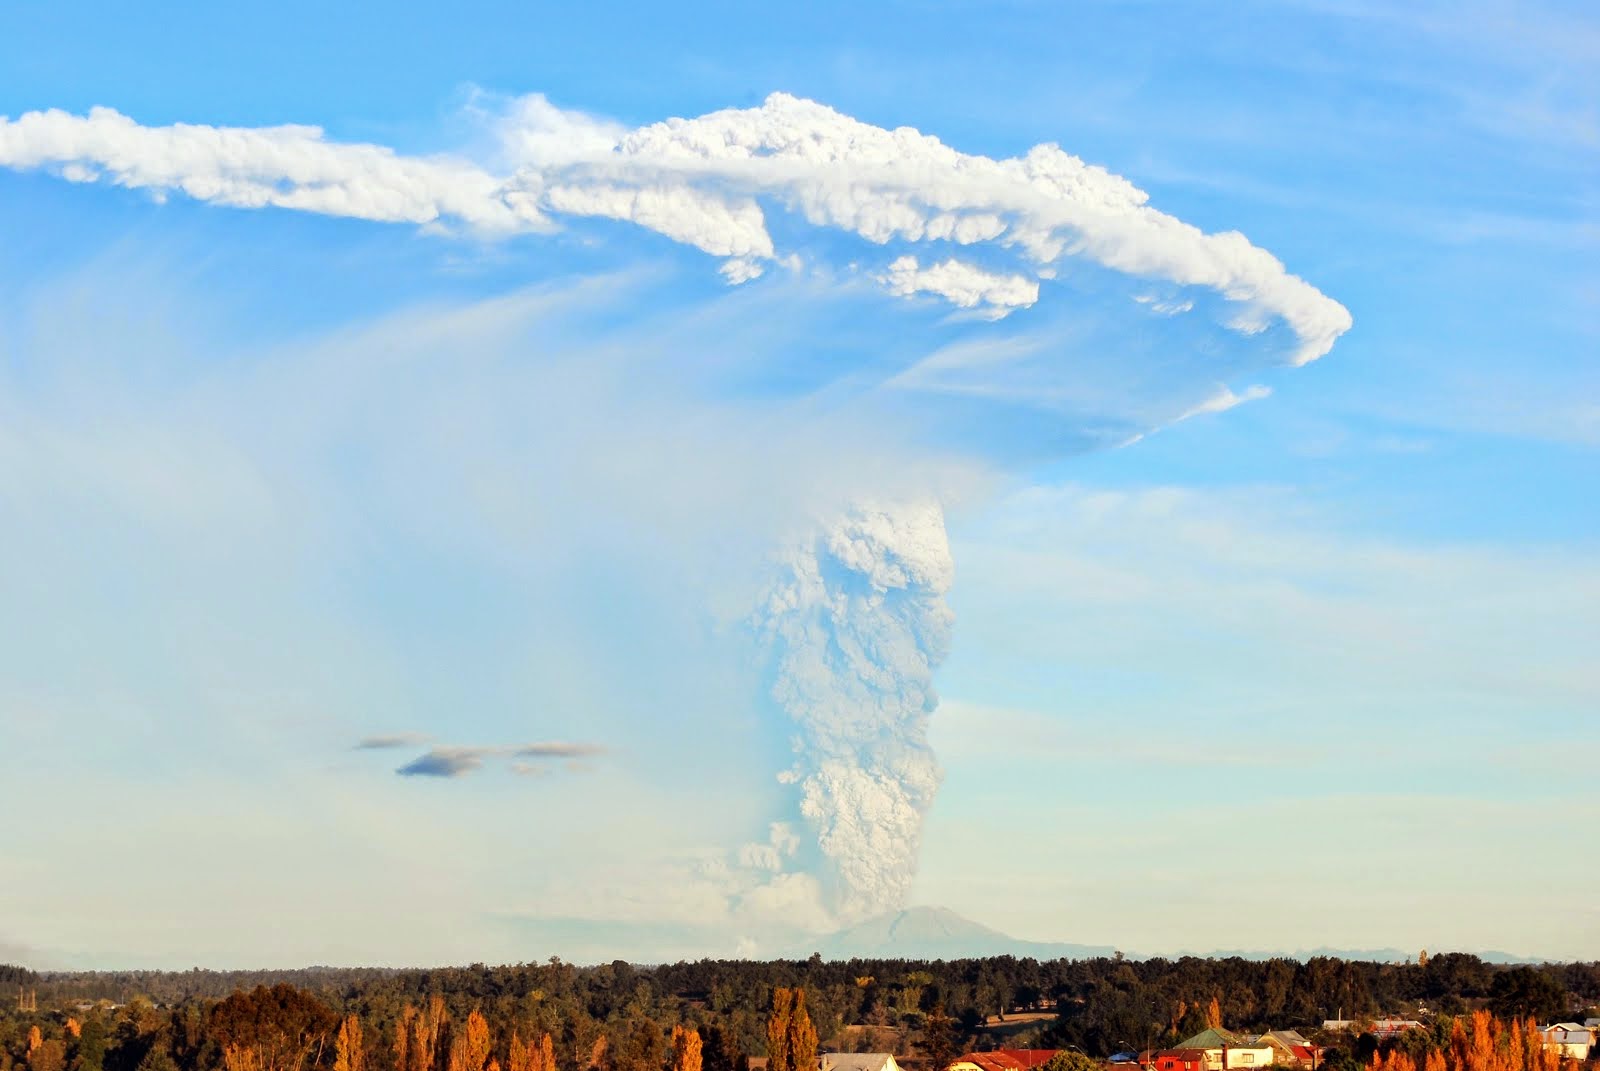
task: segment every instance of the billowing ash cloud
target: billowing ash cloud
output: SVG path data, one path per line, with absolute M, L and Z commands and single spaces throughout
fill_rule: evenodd
M 803 354 L 808 390 L 842 382 L 871 394 L 854 416 L 875 427 L 891 416 L 939 443 L 984 441 L 1000 465 L 1133 440 L 1157 426 L 1265 397 L 1265 385 L 1235 391 L 1221 381 L 1268 363 L 1302 364 L 1324 355 L 1352 322 L 1348 312 L 1235 231 L 1210 234 L 1154 208 L 1134 184 L 1047 143 L 1007 160 L 963 153 L 913 129 L 882 130 L 810 101 L 774 93 L 762 105 L 629 128 L 524 97 L 487 116 L 494 148 L 476 156 L 407 156 L 381 146 L 333 142 L 315 127 L 225 128 L 184 124 L 148 128 L 112 110 L 32 112 L 0 123 L 0 167 L 50 169 L 75 182 L 97 181 L 244 208 L 274 207 L 495 236 L 583 227 L 591 219 L 623 221 L 707 254 L 730 284 L 761 287 L 790 272 L 960 310 L 942 321 L 939 340 L 888 355 Z M 810 503 L 797 511 L 822 518 L 807 535 L 786 547 L 751 623 L 768 647 L 771 700 L 793 733 L 795 812 L 770 825 L 767 841 L 749 845 L 707 870 L 715 893 L 738 917 L 803 919 L 808 927 L 848 922 L 903 905 L 913 877 L 924 818 L 941 780 L 925 731 L 936 702 L 932 681 L 950 643 L 952 566 L 940 503 L 905 491 L 923 486 L 908 477 L 886 501 Z M 505 747 L 435 747 L 398 770 L 404 776 L 459 778 L 499 759 L 530 775 L 598 753 L 588 745 L 547 743 Z M 1109 332 L 1093 323 L 1083 296 L 1119 308 Z M 886 486 L 852 472 L 853 488 Z M 364 748 L 396 746 L 375 737 Z
M 831 270 L 858 270 L 899 296 L 927 294 L 997 317 L 1039 301 L 1040 286 L 1072 261 L 1087 261 L 1124 274 L 1215 291 L 1227 300 L 1226 326 L 1246 335 L 1281 322 L 1299 339 L 1290 359 L 1301 364 L 1324 354 L 1350 325 L 1349 313 L 1236 232 L 1209 234 L 1149 206 L 1145 194 L 1127 181 L 1049 144 L 1004 160 L 961 153 L 909 127 L 885 131 L 818 104 L 777 92 L 756 108 L 718 111 L 693 119 L 673 119 L 632 130 L 552 107 L 538 96 L 515 103 L 496 121 L 499 149 L 493 160 L 405 156 L 381 146 L 332 142 L 316 127 L 223 128 L 186 124 L 149 128 L 105 107 L 79 117 L 53 109 L 0 120 L 0 167 L 53 169 L 72 181 L 100 181 L 246 208 L 269 206 L 372 220 L 463 227 L 488 235 L 551 230 L 564 220 L 596 217 L 630 222 L 721 259 L 729 282 L 749 282 L 773 265 L 801 263 L 774 238 L 773 219 L 854 239 Z M 1183 307 L 1163 300 L 1162 315 Z
M 794 725 L 796 763 L 784 777 L 800 787 L 800 811 L 820 850 L 828 902 L 838 921 L 847 923 L 902 906 L 914 877 L 923 821 L 941 780 L 941 771 L 926 740 L 927 721 L 937 702 L 931 677 L 948 650 L 953 615 L 945 600 L 954 574 L 941 510 L 936 502 L 863 506 L 846 514 L 786 557 L 781 578 L 768 595 L 757 620 L 775 654 L 771 696 Z

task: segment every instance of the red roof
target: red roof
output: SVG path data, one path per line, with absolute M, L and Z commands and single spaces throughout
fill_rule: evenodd
M 968 1062 L 976 1065 L 983 1071 L 1031 1071 L 1045 1064 L 1061 1050 L 1048 1049 L 1001 1049 L 988 1052 L 975 1052 L 966 1054 L 960 1057 L 960 1062 Z

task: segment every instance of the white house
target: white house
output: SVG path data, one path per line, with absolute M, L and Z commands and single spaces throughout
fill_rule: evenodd
M 1595 1043 L 1595 1031 L 1591 1028 L 1573 1023 L 1557 1023 L 1540 1029 L 1545 1050 L 1557 1052 L 1562 1057 L 1582 1061 L 1587 1059 Z

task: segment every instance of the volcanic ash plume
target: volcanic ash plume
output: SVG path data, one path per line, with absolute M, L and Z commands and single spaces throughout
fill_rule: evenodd
M 945 601 L 954 572 L 941 510 L 935 502 L 857 507 L 786 557 L 783 576 L 770 592 L 759 620 L 774 652 L 772 697 L 795 726 L 795 765 L 779 778 L 800 786 L 800 812 L 816 839 L 832 913 L 844 925 L 903 906 L 914 876 L 923 820 L 941 780 L 941 771 L 926 741 L 927 719 L 937 703 L 931 675 L 947 653 L 954 616 Z

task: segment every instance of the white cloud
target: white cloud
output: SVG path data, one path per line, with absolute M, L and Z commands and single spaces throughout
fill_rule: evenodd
M 1152 312 L 1165 316 L 1174 316 L 1194 310 L 1194 302 L 1189 300 L 1177 301 L 1165 301 L 1152 295 L 1141 294 L 1135 296 L 1134 300 L 1138 303 L 1149 307 Z
M 557 107 L 542 94 L 534 93 L 515 98 L 504 98 L 480 92 L 474 95 L 472 108 L 496 139 L 498 170 L 513 171 L 523 168 L 543 168 L 604 155 L 612 151 L 628 130 L 624 125 L 576 110 Z
M 766 271 L 760 261 L 750 258 L 737 257 L 726 260 L 720 267 L 719 271 L 728 281 L 732 285 L 738 285 L 760 277 Z
M 97 180 L 241 207 L 272 206 L 382 221 L 456 225 L 491 234 L 548 229 L 553 217 L 599 217 L 630 222 L 718 257 L 743 261 L 728 276 L 750 278 L 755 264 L 783 257 L 767 225 L 768 211 L 785 212 L 815 227 L 844 232 L 868 243 L 862 258 L 878 258 L 878 274 L 895 294 L 935 293 L 961 306 L 1005 311 L 1037 300 L 1038 286 L 1064 260 L 1080 258 L 1120 273 L 1215 291 L 1238 309 L 1224 322 L 1249 333 L 1281 320 L 1299 339 L 1293 360 L 1301 364 L 1325 354 L 1351 323 L 1349 313 L 1236 232 L 1209 234 L 1148 206 L 1146 195 L 1126 180 L 1048 144 L 1002 160 L 961 153 L 911 128 L 883 130 L 814 103 L 777 92 L 756 108 L 726 110 L 624 130 L 614 123 L 555 108 L 540 95 L 510 102 L 492 122 L 498 143 L 486 163 L 450 156 L 409 157 L 377 145 L 333 142 L 316 127 L 223 128 L 188 124 L 149 128 L 105 107 L 80 117 L 54 110 L 0 120 L 0 166 L 51 169 L 75 181 Z M 982 245 L 1011 265 L 1007 274 L 992 274 L 950 257 L 923 269 L 908 249 Z
M 1252 385 L 1239 394 L 1225 386 L 1221 386 L 1212 394 L 1176 417 L 1176 421 L 1188 419 L 1195 416 L 1225 412 L 1245 403 L 1263 399 L 1271 395 L 1271 389 L 1263 385 Z
M 385 222 L 431 223 L 446 219 L 491 232 L 542 229 L 549 224 L 531 201 L 504 191 L 502 182 L 469 162 L 442 157 L 408 157 L 377 145 L 330 142 L 319 127 L 299 125 L 256 128 L 226 128 L 189 124 L 150 128 L 103 106 L 79 117 L 55 109 L 0 120 L 0 164 L 15 169 L 54 168 L 71 181 L 103 180 L 129 188 L 180 192 L 194 199 L 245 208 L 276 207 Z
M 915 257 L 906 254 L 889 265 L 887 273 L 879 278 L 890 292 L 898 296 L 909 296 L 919 293 L 935 294 L 962 308 L 972 308 L 980 305 L 989 307 L 995 316 L 1004 316 L 1014 309 L 1035 304 L 1039 295 L 1039 282 L 1019 275 L 996 275 L 952 258 L 922 269 Z

